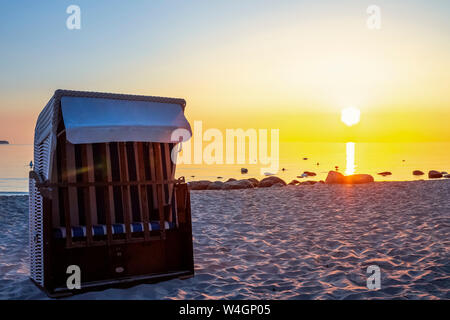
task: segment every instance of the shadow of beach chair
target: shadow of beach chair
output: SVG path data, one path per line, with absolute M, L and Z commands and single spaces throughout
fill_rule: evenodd
M 30 206 L 29 228 L 30 232 L 30 267 L 31 279 L 49 295 L 54 296 L 75 293 L 112 286 L 130 286 L 137 283 L 154 282 L 177 277 L 188 277 L 194 274 L 190 200 L 188 188 L 183 178 L 175 180 L 175 165 L 171 160 L 171 153 L 177 141 L 172 141 L 172 131 L 181 128 L 191 131 L 190 126 L 184 115 L 185 101 L 181 99 L 61 90 L 57 90 L 39 116 L 35 131 L 34 158 L 34 170 L 30 172 L 29 200 Z M 81 273 L 81 290 L 69 290 L 67 286 L 68 266 L 79 266 Z

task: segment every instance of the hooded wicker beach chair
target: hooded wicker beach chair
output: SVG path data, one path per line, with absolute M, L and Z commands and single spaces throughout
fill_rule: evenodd
M 35 130 L 34 151 L 34 170 L 30 171 L 29 188 L 29 223 L 30 267 L 31 279 L 51 296 L 58 296 L 111 286 L 128 286 L 142 282 L 154 282 L 177 277 L 181 278 L 193 276 L 194 270 L 190 203 L 189 192 L 183 178 L 175 180 L 175 165 L 171 160 L 171 153 L 177 142 L 172 133 L 177 129 L 192 130 L 184 115 L 185 103 L 183 99 L 103 93 L 57 90 L 39 116 Z M 69 290 L 67 284 L 69 266 L 78 266 L 81 274 L 81 289 Z

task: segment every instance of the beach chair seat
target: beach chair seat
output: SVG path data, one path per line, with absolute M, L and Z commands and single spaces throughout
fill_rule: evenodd
M 86 231 L 86 226 L 71 226 L 72 232 L 72 238 L 85 238 L 87 234 Z M 92 228 L 92 236 L 107 236 L 107 225 L 93 225 Z M 53 235 L 55 239 L 66 239 L 66 227 L 58 227 L 53 229 Z M 126 230 L 125 224 L 112 224 L 112 234 L 125 234 Z M 144 232 L 144 224 L 141 222 L 135 222 L 131 224 L 131 233 L 140 233 Z M 161 230 L 159 221 L 152 221 L 148 223 L 149 231 L 159 231 Z M 165 221 L 165 229 L 167 230 L 176 229 L 176 224 L 172 222 Z

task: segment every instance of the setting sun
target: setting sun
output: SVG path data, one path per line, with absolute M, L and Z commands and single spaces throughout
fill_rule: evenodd
M 360 110 L 356 108 L 352 107 L 349 108 L 346 108 L 341 111 L 341 121 L 344 123 L 348 126 L 352 126 L 360 122 Z

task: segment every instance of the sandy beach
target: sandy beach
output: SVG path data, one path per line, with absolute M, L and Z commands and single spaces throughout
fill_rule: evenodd
M 330 185 L 294 186 L 237 190 L 191 191 L 196 277 L 186 280 L 174 280 L 152 285 L 140 285 L 127 289 L 110 289 L 99 292 L 91 292 L 71 297 L 75 299 L 338 299 L 396 298 L 419 299 L 450 299 L 450 181 L 377 182 L 361 185 Z M 34 286 L 28 278 L 28 205 L 26 196 L 1 196 L 0 201 L 0 299 L 47 299 L 46 295 Z M 381 270 L 381 290 L 369 290 L 366 286 L 366 267 L 377 264 Z

